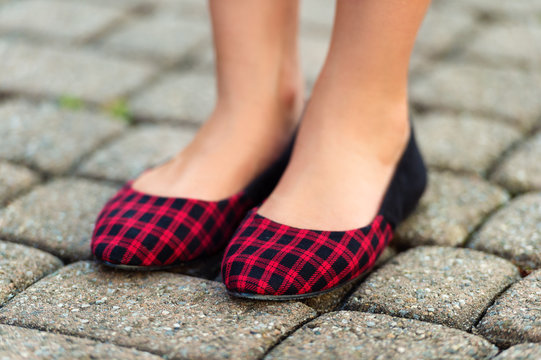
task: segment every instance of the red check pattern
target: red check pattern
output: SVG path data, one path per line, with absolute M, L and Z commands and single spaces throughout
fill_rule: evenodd
M 97 259 L 113 264 L 121 265 L 163 267 L 179 264 L 218 252 L 224 247 L 245 215 L 255 205 L 243 191 L 227 199 L 215 202 L 192 199 L 162 197 L 141 193 L 132 188 L 132 182 L 128 182 L 114 197 L 109 200 L 99 215 L 94 230 L 91 243 L 91 250 Z
M 280 296 L 309 294 L 332 289 L 357 278 L 373 267 L 377 259 L 391 239 L 393 233 L 392 228 L 382 215 L 378 215 L 371 224 L 363 228 L 349 231 L 319 231 L 298 229 L 277 223 L 258 214 L 256 208 L 250 211 L 237 230 L 226 250 L 222 265 L 223 280 L 228 290 L 237 295 L 255 295 Z

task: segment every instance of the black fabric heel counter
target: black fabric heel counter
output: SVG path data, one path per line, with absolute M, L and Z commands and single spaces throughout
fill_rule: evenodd
M 288 164 L 291 156 L 296 136 L 296 132 L 286 148 L 277 160 L 262 173 L 257 177 L 246 187 L 245 192 L 246 196 L 254 202 L 254 206 L 259 204 L 268 197 L 280 179 Z
M 409 142 L 398 164 L 385 196 L 379 213 L 383 215 L 391 225 L 394 228 L 402 221 L 413 212 L 427 186 L 427 170 L 423 159 L 415 139 L 414 130 L 412 126 Z

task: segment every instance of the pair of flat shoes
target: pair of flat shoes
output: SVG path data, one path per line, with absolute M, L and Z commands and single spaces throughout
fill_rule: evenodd
M 223 282 L 231 296 L 269 300 L 287 300 L 316 296 L 343 286 L 358 279 L 373 266 L 392 238 L 395 227 L 413 211 L 426 187 L 427 177 L 426 169 L 412 130 L 409 141 L 398 163 L 377 215 L 368 226 L 346 231 L 324 231 L 295 228 L 275 222 L 258 214 L 258 206 L 272 191 L 286 167 L 293 147 L 293 141 L 278 160 L 241 192 L 221 201 L 204 201 L 195 199 L 163 197 L 146 194 L 133 189 L 131 180 L 107 202 L 97 219 L 91 242 L 91 249 L 97 260 L 111 266 L 132 269 L 156 270 L 178 266 L 214 255 L 225 249 L 222 265 Z

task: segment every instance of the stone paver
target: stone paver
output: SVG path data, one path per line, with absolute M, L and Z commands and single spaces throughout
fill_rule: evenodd
M 4 161 L 0 161 L 0 205 L 2 205 L 22 191 L 28 188 L 38 182 L 39 178 L 34 172 L 22 166 L 15 165 Z
M 223 284 L 191 277 L 162 272 L 148 273 L 125 273 L 101 270 L 95 265 L 84 261 L 69 266 L 29 288 L 0 310 L 0 322 L 35 327 L 102 340 L 166 356 L 170 359 L 200 358 L 211 359 L 258 359 L 279 339 L 297 326 L 315 316 L 315 312 L 304 304 L 292 302 L 286 303 L 246 301 L 235 300 L 227 296 Z
M 104 141 L 120 133 L 124 127 L 122 122 L 102 114 L 80 110 L 76 111 L 61 109 L 55 104 L 51 103 L 34 104 L 21 100 L 14 100 L 0 104 L 0 157 L 12 161 L 25 163 L 45 171 L 58 174 L 67 171 L 83 156 L 95 148 Z
M 473 237 L 471 243 L 467 246 L 483 251 L 495 254 L 511 261 L 526 271 L 530 271 L 533 269 L 541 268 L 541 193 L 531 193 L 516 198 L 508 205 L 500 210 L 488 219 L 488 220 Z
M 168 122 L 200 124 L 207 119 L 214 107 L 216 96 L 215 84 L 214 77 L 209 73 L 202 73 L 192 72 L 190 73 L 168 73 L 161 77 L 158 81 L 135 96 L 129 101 L 129 106 L 135 116 L 144 120 L 161 121 Z
M 474 250 L 443 247 L 419 247 L 398 255 L 381 268 L 370 275 L 353 294 L 346 304 L 346 309 L 380 313 L 437 323 L 469 331 L 495 297 L 510 284 L 519 278 L 518 269 L 506 260 Z
M 526 343 L 513 346 L 499 354 L 494 360 L 536 360 L 541 359 L 541 344 L 530 343 Z
M 424 20 L 416 40 L 415 51 L 430 56 L 440 55 L 453 49 L 456 44 L 461 42 L 462 38 L 471 33 L 474 22 L 474 18 L 472 13 L 458 7 L 440 6 L 441 7 L 432 6 L 429 10 Z
M 525 72 L 513 68 L 495 69 L 467 64 L 457 64 L 440 62 L 430 73 L 413 82 L 411 88 L 411 96 L 413 103 L 426 107 L 469 111 L 491 116 L 500 116 L 506 118 L 508 122 L 523 130 L 528 130 L 535 126 L 541 114 L 541 99 L 538 95 L 541 91 L 541 74 L 536 72 Z
M 0 235 L 10 240 L 34 246 L 71 261 L 90 258 L 90 238 L 97 215 L 108 198 L 114 194 L 115 189 L 110 186 L 85 180 L 65 179 L 60 179 L 37 187 L 27 194 L 10 203 L 6 208 L 0 211 Z
M 497 353 L 497 348 L 484 339 L 459 330 L 414 320 L 397 318 L 381 314 L 372 314 L 344 311 L 324 315 L 306 324 L 286 339 L 266 356 L 264 360 L 277 359 L 403 359 L 488 359 Z
M 148 353 L 142 352 L 132 349 L 128 349 L 108 344 L 100 343 L 85 339 L 39 331 L 35 330 L 3 325 L 0 325 L 0 359 L 20 360 L 27 359 L 53 359 L 57 360 L 86 359 L 106 360 L 108 359 L 147 360 L 158 360 L 162 358 Z
M 507 347 L 518 343 L 529 342 L 541 342 L 541 269 L 532 273 L 517 283 L 513 284 L 508 290 L 503 293 L 487 311 L 485 315 L 476 327 L 476 332 L 482 335 L 492 342 L 501 347 Z
M 197 0 L 146 0 L 147 5 L 154 6 L 157 11 L 173 12 L 182 16 L 189 19 L 194 19 L 194 17 L 204 18 L 205 19 L 209 16 L 208 7 L 208 2 Z M 106 1 L 108 0 L 101 0 Z
M 62 266 L 62 262 L 57 258 L 52 255 L 36 249 L 17 244 L 10 243 L 0 240 L 0 306 L 4 305 L 7 301 L 33 283 L 48 274 Z
M 118 21 L 122 16 L 122 12 L 117 9 L 94 5 L 90 2 L 51 0 L 46 1 L 40 0 L 29 0 L 27 1 L 13 1 L 0 8 L 0 33 L 28 33 L 33 35 L 57 37 L 68 40 L 80 40 L 85 39 L 97 33 L 113 22 Z
M 4 40 L 0 40 L 0 71 L 2 78 L 0 85 L 0 91 L 10 93 L 18 93 L 41 96 L 57 97 L 66 95 L 97 103 L 106 103 L 116 98 L 124 96 L 129 92 L 142 85 L 155 71 L 151 65 L 132 60 L 121 60 L 106 56 L 92 50 L 50 47 L 40 45 Z
M 426 116 L 419 117 L 419 121 L 416 121 L 416 128 L 417 138 L 423 154 L 428 165 L 458 171 L 464 171 L 477 173 L 483 175 L 510 145 L 520 139 L 521 133 L 508 124 L 494 121 L 488 118 L 475 117 L 468 114 L 456 115 L 445 113 L 431 113 Z
M 541 27 L 536 27 L 526 22 L 522 23 L 512 23 L 505 22 L 493 24 L 482 29 L 480 33 L 468 46 L 465 55 L 466 59 L 473 62 L 479 62 L 496 66 L 500 66 L 506 64 L 518 67 L 529 67 L 541 69 L 541 46 L 538 45 L 541 38 Z
M 502 189 L 474 176 L 455 175 L 449 172 L 429 172 L 429 184 L 427 190 L 413 214 L 398 227 L 396 236 L 393 242 L 398 245 L 403 246 L 436 245 L 458 246 L 463 244 L 469 235 L 489 213 L 508 200 L 509 195 Z
M 317 26 L 321 29 L 325 31 L 330 31 L 333 22 L 335 10 L 335 3 L 324 0 L 313 0 L 309 2 L 301 2 L 300 17 L 301 24 L 308 24 Z
M 329 36 L 323 37 L 304 36 L 300 38 L 300 58 L 306 85 L 307 91 L 311 91 L 312 87 L 313 87 L 325 60 L 329 45 Z
M 135 177 L 148 168 L 161 163 L 171 157 L 188 144 L 194 133 L 194 129 L 178 128 L 163 126 L 141 126 L 134 129 L 121 138 L 96 152 L 86 161 L 82 165 L 78 170 L 80 174 L 94 177 L 120 181 L 125 181 Z
M 504 1 L 482 0 L 456 0 L 452 2 L 458 7 L 471 9 L 482 15 L 488 16 L 492 19 L 503 20 L 523 21 L 531 16 L 534 18 L 541 14 L 541 4 L 538 0 Z M 446 2 L 445 0 L 440 2 Z
M 492 179 L 514 193 L 524 192 L 534 190 L 541 190 L 541 161 L 538 160 L 541 159 L 541 131 L 532 138 L 522 144 L 503 159 L 492 175 Z
M 168 62 L 173 62 L 178 61 L 197 45 L 205 39 L 210 37 L 210 24 L 202 21 L 196 21 L 166 13 L 157 13 L 146 17 L 133 20 L 111 34 L 104 39 L 103 45 L 106 50 L 116 53 L 124 54 L 129 56 L 146 57 L 153 60 Z

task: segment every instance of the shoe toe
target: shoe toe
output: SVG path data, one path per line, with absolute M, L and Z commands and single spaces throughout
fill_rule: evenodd
M 349 231 L 319 231 L 298 229 L 277 223 L 256 214 L 254 209 L 241 224 L 226 250 L 222 265 L 222 274 L 224 283 L 228 291 L 235 295 L 248 297 L 257 295 L 270 297 L 309 296 L 335 288 L 355 279 L 372 267 L 392 236 L 391 228 L 379 219 L 366 228 Z
M 91 242 L 91 250 L 98 260 L 117 265 L 145 266 L 160 267 L 181 264 L 205 255 L 214 254 L 223 247 L 239 222 L 243 212 L 241 199 L 237 197 L 217 202 L 204 201 L 192 199 L 158 197 L 137 192 L 128 184 L 106 204 L 97 219 Z

